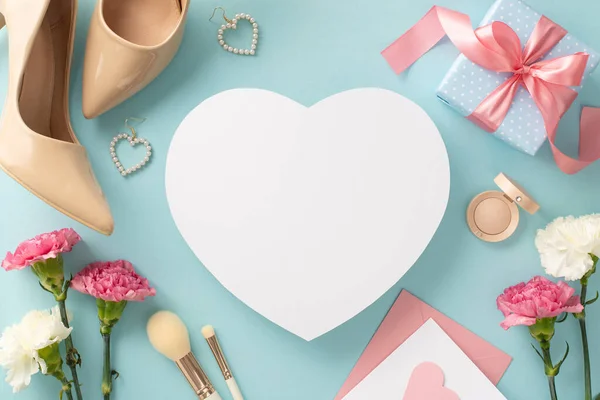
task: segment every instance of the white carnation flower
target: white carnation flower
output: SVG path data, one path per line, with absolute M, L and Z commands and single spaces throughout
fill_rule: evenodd
M 47 370 L 46 362 L 39 356 L 38 351 L 51 345 L 62 341 L 70 335 L 72 328 L 67 328 L 63 325 L 58 307 L 55 307 L 51 310 L 40 311 L 36 310 L 31 311 L 25 315 L 20 323 L 6 328 L 0 338 L 0 366 L 8 370 L 6 380 L 13 388 L 14 393 L 26 388 L 31 383 L 31 376 L 40 371 L 45 374 Z
M 570 281 L 580 280 L 583 276 L 591 270 L 594 264 L 590 254 L 600 257 L 600 215 L 594 214 L 576 218 L 572 216 L 558 218 L 552 222 L 544 229 L 538 230 L 535 241 L 536 246 L 540 254 L 542 264 L 547 274 Z

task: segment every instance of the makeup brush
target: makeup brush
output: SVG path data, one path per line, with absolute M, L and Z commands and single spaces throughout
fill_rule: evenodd
M 175 362 L 186 378 L 200 400 L 222 400 L 207 376 L 202 369 L 191 350 L 189 335 L 187 328 L 178 316 L 173 313 L 165 311 L 160 311 L 152 316 L 149 320 L 147 326 L 147 331 L 150 342 L 157 351 L 165 356 Z
M 218 340 L 213 326 L 207 325 L 202 328 L 202 333 L 206 340 L 220 368 L 224 378 L 232 395 L 233 400 L 243 400 L 243 397 L 224 355 Z

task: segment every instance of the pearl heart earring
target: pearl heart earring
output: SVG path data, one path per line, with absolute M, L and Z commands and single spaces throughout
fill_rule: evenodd
M 258 43 L 258 25 L 254 18 L 247 14 L 242 13 L 238 14 L 237 13 L 233 19 L 226 18 L 225 11 L 222 7 L 216 7 L 213 11 L 213 13 L 209 21 L 213 18 L 217 10 L 223 10 L 223 19 L 227 22 L 219 28 L 217 37 L 219 45 L 221 45 L 226 51 L 241 55 L 255 55 Z M 237 28 L 237 23 L 243 20 L 247 20 L 252 26 L 253 32 L 251 45 L 249 49 L 241 49 L 233 47 L 226 43 L 224 36 L 224 32 L 231 29 L 236 30 Z
M 144 167 L 150 160 L 152 153 L 152 148 L 147 140 L 137 136 L 137 133 L 133 126 L 129 125 L 129 121 L 137 121 L 142 124 L 146 119 L 134 118 L 127 118 L 125 122 L 126 128 L 130 130 L 132 134 L 120 133 L 114 137 L 110 144 L 110 154 L 115 165 L 120 174 L 124 177 L 137 171 Z M 126 140 L 133 147 L 140 144 L 146 148 L 146 152 L 144 158 L 138 163 L 129 168 L 123 166 L 116 152 L 116 144 L 122 140 Z

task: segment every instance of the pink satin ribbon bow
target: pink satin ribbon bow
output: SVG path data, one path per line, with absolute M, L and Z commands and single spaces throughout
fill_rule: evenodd
M 496 131 L 505 119 L 519 87 L 523 86 L 531 95 L 542 114 L 549 142 L 556 162 L 560 169 L 568 174 L 576 173 L 600 157 L 600 139 L 593 129 L 600 129 L 600 108 L 583 107 L 580 124 L 579 159 L 572 158 L 560 151 L 554 144 L 559 121 L 575 100 L 577 93 L 571 86 L 580 86 L 589 56 L 585 53 L 578 53 L 544 61 L 538 61 L 567 34 L 566 30 L 545 17 L 541 18 L 524 48 L 515 32 L 504 22 L 495 22 L 473 30 L 470 19 L 467 15 L 441 7 L 434 6 L 419 22 L 381 53 L 397 74 L 401 73 L 447 35 L 452 42 L 468 59 L 486 69 L 499 72 L 508 72 L 514 74 L 487 96 L 468 118 L 490 133 Z

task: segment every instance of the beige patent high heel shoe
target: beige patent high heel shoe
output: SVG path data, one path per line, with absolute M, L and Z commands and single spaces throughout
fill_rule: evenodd
M 107 235 L 112 234 L 114 222 L 109 207 L 95 178 L 84 147 L 80 145 L 71 127 L 68 105 L 68 87 L 75 31 L 77 0 L 0 0 L 0 10 L 8 30 L 9 54 L 9 80 L 6 100 L 0 123 L 0 167 L 19 183 L 41 199 L 58 210 L 89 227 Z
M 157 77 L 168 65 L 178 51 L 183 35 L 189 0 L 98 0 L 96 8 L 91 20 L 87 42 L 83 79 L 83 113 L 86 118 L 94 118 L 116 106 L 142 89 Z

